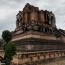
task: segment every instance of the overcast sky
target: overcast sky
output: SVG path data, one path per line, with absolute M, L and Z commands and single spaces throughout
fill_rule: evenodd
M 56 24 L 57 28 L 60 28 L 65 30 L 65 0 L 0 0 L 0 38 L 3 30 L 8 30 L 13 31 L 15 29 L 16 25 L 16 14 L 20 11 L 22 11 L 26 3 L 30 3 L 32 5 L 39 7 L 40 11 L 41 9 L 51 11 L 55 14 L 56 20 Z

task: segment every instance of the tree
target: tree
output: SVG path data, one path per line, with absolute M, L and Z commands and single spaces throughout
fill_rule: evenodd
M 16 53 L 16 45 L 13 43 L 9 42 L 5 47 L 5 52 L 4 59 L 1 61 L 7 65 L 10 65 L 11 61 L 13 58 L 13 57 Z
M 6 30 L 2 32 L 2 37 L 5 42 L 4 47 L 3 45 L 4 53 L 5 54 L 3 59 L 2 62 L 6 64 L 4 65 L 10 65 L 11 61 L 13 57 L 16 53 L 16 45 L 14 43 L 10 42 L 12 38 L 12 33 L 10 31 Z
M 13 43 L 9 42 L 6 46 L 5 49 L 6 47 L 5 51 L 5 55 L 9 58 L 15 55 L 16 53 L 16 45 Z
M 10 65 L 10 59 L 6 58 L 7 59 L 2 60 L 2 63 L 5 63 L 5 65 Z
M 2 32 L 2 36 L 3 40 L 7 43 L 11 41 L 12 37 L 12 33 L 10 31 L 6 30 Z

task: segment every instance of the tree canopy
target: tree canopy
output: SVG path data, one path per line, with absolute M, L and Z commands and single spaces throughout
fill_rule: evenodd
M 10 65 L 11 61 L 13 57 L 16 53 L 16 45 L 15 44 L 11 42 L 12 37 L 12 33 L 10 31 L 6 30 L 2 32 L 2 37 L 5 42 L 5 44 L 3 46 L 4 53 L 4 57 L 2 61 L 4 63 L 6 64 L 4 65 Z
M 7 44 L 9 41 L 11 41 L 12 37 L 12 33 L 10 31 L 6 30 L 2 32 L 2 37 Z

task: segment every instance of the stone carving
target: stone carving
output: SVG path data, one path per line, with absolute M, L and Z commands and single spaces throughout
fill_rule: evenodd
M 43 30 L 43 26 L 41 26 L 43 25 L 39 26 L 38 30 L 42 32 Z
M 35 28 L 35 23 L 31 22 L 30 23 L 31 28 L 29 29 L 34 30 Z
M 23 28 L 23 32 L 26 32 L 28 30 L 26 26 L 27 25 L 23 25 L 22 30 Z
M 48 16 L 48 23 L 54 27 L 55 27 L 55 17 L 53 13 L 51 12 L 49 12 L 47 18 Z
M 21 15 L 19 15 L 16 17 L 17 21 L 15 21 L 19 23 L 17 23 L 19 27 L 20 25 L 21 27 L 21 22 L 22 20 Z

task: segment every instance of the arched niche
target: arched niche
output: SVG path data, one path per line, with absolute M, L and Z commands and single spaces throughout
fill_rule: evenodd
M 53 13 L 49 13 L 47 16 L 48 22 L 48 24 L 53 26 L 54 28 L 56 26 L 55 21 L 55 17 Z
M 17 28 L 21 26 L 22 19 L 21 15 L 17 15 L 16 18 L 17 19 L 16 22 L 16 26 Z

